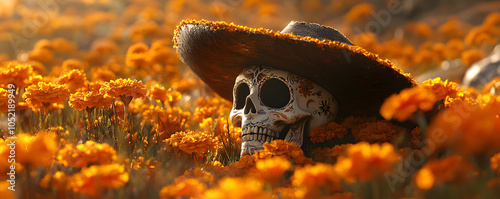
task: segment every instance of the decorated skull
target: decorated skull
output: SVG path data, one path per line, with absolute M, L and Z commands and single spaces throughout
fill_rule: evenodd
M 241 126 L 242 132 L 242 146 L 241 155 L 247 154 L 251 154 L 262 149 L 265 142 L 269 142 L 276 139 L 280 139 L 302 145 L 305 135 L 312 129 L 319 126 L 327 124 L 333 121 L 337 112 L 338 105 L 334 97 L 327 91 L 318 85 L 295 74 L 285 71 L 262 66 L 251 66 L 243 70 L 236 79 L 233 90 L 233 107 L 230 115 L 231 121 L 234 126 Z

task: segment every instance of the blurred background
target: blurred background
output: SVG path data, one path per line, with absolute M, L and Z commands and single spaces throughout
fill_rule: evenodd
M 31 62 L 42 76 L 59 76 L 64 70 L 65 61 L 76 60 L 89 72 L 94 68 L 98 67 L 113 71 L 117 77 L 125 77 L 148 78 L 146 74 L 132 73 L 126 67 L 138 67 L 126 62 L 127 58 L 142 50 L 132 47 L 140 43 L 146 45 L 146 51 L 161 49 L 163 53 L 155 58 L 163 60 L 161 66 L 145 65 L 165 76 L 181 78 L 185 70 L 176 55 L 171 42 L 176 27 L 182 19 L 196 19 L 219 20 L 252 27 L 262 27 L 278 31 L 284 28 L 290 21 L 295 20 L 318 23 L 336 28 L 347 36 L 353 43 L 392 61 L 406 72 L 412 73 L 420 82 L 429 78 L 440 77 L 460 82 L 469 66 L 493 53 L 498 46 L 498 39 L 500 35 L 500 1 L 434 0 L 248 0 L 173 0 L 167 1 L 150 0 L 0 0 L 0 62 L 15 60 L 19 62 Z M 179 66 L 180 70 L 175 67 L 165 71 L 165 65 Z

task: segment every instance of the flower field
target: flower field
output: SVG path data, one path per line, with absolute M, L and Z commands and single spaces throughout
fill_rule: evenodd
M 500 192 L 500 77 L 485 80 L 478 88 L 460 86 L 465 69 L 500 49 L 500 3 L 492 1 L 457 1 L 457 5 L 449 6 L 442 2 L 423 1 L 416 6 L 405 1 L 253 0 L 149 0 L 5 0 L 0 3 L 0 180 L 0 198 L 260 198 L 499 198 Z M 347 116 L 312 130 L 309 135 L 314 147 L 306 148 L 277 139 L 263 145 L 264 149 L 253 154 L 240 157 L 242 128 L 232 125 L 229 118 L 233 103 L 220 97 L 200 80 L 178 57 L 173 40 L 176 27 L 184 19 L 202 19 L 231 22 L 250 27 L 280 30 L 292 20 L 301 20 L 331 26 L 343 33 L 355 44 L 386 59 L 416 78 L 437 69 L 461 71 L 461 75 L 434 76 L 387 98 L 380 109 L 380 117 Z

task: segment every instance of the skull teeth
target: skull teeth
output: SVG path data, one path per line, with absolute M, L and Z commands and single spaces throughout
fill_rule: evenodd
M 242 140 L 243 142 L 252 140 L 256 140 L 266 142 L 270 142 L 273 140 L 278 139 L 278 133 L 263 127 L 254 126 L 250 127 L 247 127 L 243 129 L 242 130 Z

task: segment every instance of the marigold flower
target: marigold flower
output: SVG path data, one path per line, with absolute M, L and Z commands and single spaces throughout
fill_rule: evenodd
M 202 157 L 206 152 L 210 151 L 214 151 L 218 148 L 219 144 L 219 140 L 206 132 L 193 132 L 195 131 L 183 132 L 182 131 L 172 135 L 170 138 L 165 141 L 166 143 L 174 146 L 178 146 L 181 150 L 189 154 L 195 153 L 198 157 Z
M 160 190 L 160 198 L 172 198 L 191 197 L 196 197 L 201 194 L 206 190 L 206 185 L 196 179 L 191 178 L 181 182 L 174 185 L 168 185 L 164 187 Z
M 346 149 L 352 145 L 353 144 L 343 144 L 341 145 L 335 145 L 334 147 L 328 148 L 317 148 L 313 151 L 312 155 L 314 160 L 316 161 L 327 162 L 335 162 L 340 155 L 345 154 Z
M 280 156 L 285 158 L 290 161 L 293 161 L 297 165 L 302 165 L 300 166 L 311 164 L 313 163 L 312 159 L 305 157 L 303 152 L 300 146 L 299 146 L 294 143 L 290 143 L 283 140 L 274 140 L 269 143 L 264 143 L 263 145 L 264 149 L 261 150 L 254 154 L 256 156 L 260 159 L 266 159 L 272 157 Z
M 247 199 L 254 198 L 271 199 L 272 197 L 271 193 L 264 190 L 264 184 L 260 181 L 254 178 L 224 178 L 220 180 L 217 187 L 208 190 L 204 192 L 202 198 L 211 199 Z M 243 189 L 240 187 L 243 185 L 250 185 L 252 186 L 247 186 Z
M 33 71 L 33 67 L 31 65 L 25 64 L 19 64 L 15 62 L 10 62 L 5 66 L 0 68 L 2 69 L 0 73 L 0 86 L 3 87 L 7 87 L 9 83 L 10 84 L 14 84 L 18 87 L 22 87 L 22 88 L 26 87 L 31 84 L 30 78 L 33 74 L 34 77 Z
M 381 176 L 386 172 L 392 172 L 393 165 L 399 161 L 400 157 L 392 145 L 388 143 L 378 144 L 370 144 L 366 142 L 361 142 L 348 147 L 346 156 L 339 157 L 335 167 L 339 170 L 343 177 L 349 182 L 353 182 L 359 180 L 364 181 L 368 181 Z
M 104 82 L 116 79 L 116 77 L 115 73 L 111 70 L 107 68 L 103 67 L 92 67 L 91 70 L 92 80 L 97 82 L 102 81 Z
M 442 183 L 447 183 L 462 182 L 468 178 L 474 175 L 474 167 L 464 158 L 460 156 L 451 156 L 453 157 L 448 157 L 438 160 L 432 160 L 426 163 L 415 175 L 415 182 L 418 188 L 424 190 L 428 190 L 432 188 L 435 184 Z
M 444 57 L 448 59 L 454 59 L 459 58 L 464 48 L 462 41 L 458 39 L 450 39 L 446 44 L 446 46 L 444 52 Z
M 456 17 L 450 17 L 447 22 L 443 24 L 438 28 L 438 32 L 448 38 L 452 38 L 461 39 L 463 38 L 465 34 L 461 27 L 462 25 L 458 20 Z
M 366 18 L 370 16 L 370 14 L 374 9 L 372 5 L 368 3 L 362 3 L 352 7 L 349 11 L 349 12 L 344 15 L 344 21 L 347 23 L 352 23 L 352 22 Z
M 125 166 L 117 164 L 110 164 L 108 165 L 96 165 L 88 167 L 84 167 L 80 172 L 75 174 L 68 179 L 69 184 L 68 185 L 75 193 L 86 194 L 92 196 L 97 196 L 101 193 L 107 189 L 114 189 L 119 188 L 125 185 L 129 180 L 129 174 L 125 170 Z
M 47 107 L 53 103 L 58 103 L 62 104 L 64 100 L 66 100 L 70 95 L 70 90 L 63 85 L 56 85 L 51 82 L 47 83 L 43 82 L 39 82 L 38 84 L 29 86 L 23 95 L 23 99 L 34 109 L 39 109 L 44 106 Z
M 432 30 L 426 23 L 422 22 L 409 22 L 406 27 L 407 31 L 413 33 L 417 36 L 421 38 L 429 38 L 433 35 L 433 31 Z
M 427 111 L 431 109 L 437 101 L 436 97 L 432 92 L 425 88 L 416 86 L 418 87 L 407 88 L 403 90 L 398 94 L 394 94 L 387 98 L 381 107 L 380 113 L 385 119 L 389 120 L 393 118 L 401 122 L 407 120 L 412 114 L 418 110 Z
M 485 44 L 496 45 L 498 40 L 496 36 L 493 34 L 495 34 L 495 30 L 492 26 L 480 25 L 482 26 L 475 27 L 470 31 L 469 32 L 465 38 L 465 43 L 471 46 Z
M 452 150 L 460 154 L 490 154 L 500 151 L 500 127 L 499 109 L 498 103 L 489 103 L 484 105 L 484 108 L 476 104 L 472 104 L 465 102 L 459 102 L 453 105 L 446 110 L 435 116 L 428 128 L 426 135 L 429 139 L 434 139 L 438 138 L 443 141 L 436 143 L 438 148 L 442 149 L 446 147 L 451 147 Z
M 346 135 L 347 131 L 345 128 L 338 124 L 334 122 L 329 123 L 329 124 L 315 128 L 309 133 L 311 141 L 315 143 L 328 141 L 334 138 L 342 139 L 345 135 Z
M 146 63 L 146 59 L 148 52 L 148 46 L 143 43 L 139 43 L 137 44 L 131 45 L 128 50 L 126 56 L 126 64 L 127 66 L 138 67 L 136 68 L 142 67 Z
M 112 98 L 107 95 L 102 94 L 97 91 L 88 91 L 84 92 L 76 92 L 70 95 L 69 101 L 69 105 L 76 109 L 76 110 L 80 110 L 88 108 L 102 108 L 109 107 L 111 104 Z
M 465 66 L 469 66 L 474 63 L 484 58 L 485 56 L 480 50 L 474 49 L 469 49 L 471 50 L 467 50 L 462 53 L 461 58 L 462 62 Z
M 83 70 L 74 69 L 58 78 L 55 82 L 57 84 L 65 84 L 70 91 L 72 93 L 73 93 L 79 89 L 84 88 L 82 89 L 86 89 L 87 85 L 86 86 L 87 79 L 86 75 Z
M 250 172 L 251 175 L 256 177 L 262 180 L 263 182 L 268 183 L 274 186 L 279 186 L 282 182 L 282 178 L 284 173 L 291 168 L 291 164 L 290 161 L 282 157 L 277 156 L 279 157 L 274 157 L 266 159 L 257 160 L 256 164 L 255 171 Z
M 109 145 L 105 143 L 103 144 L 93 142 L 89 140 L 83 144 L 80 144 L 75 147 L 75 146 L 71 144 L 67 144 L 64 148 L 60 150 L 57 156 L 57 160 L 62 164 L 67 167 L 73 167 L 82 168 L 94 164 L 107 164 L 112 163 L 117 160 L 116 151 Z
M 218 110 L 217 107 L 196 107 L 193 114 L 193 120 L 200 123 L 203 122 L 203 119 L 217 116 L 216 114 Z
M 378 121 L 365 123 L 366 127 L 359 130 L 352 130 L 351 133 L 353 134 L 354 138 L 357 142 L 364 141 L 371 143 L 380 142 L 378 143 L 387 142 L 391 142 L 397 138 L 400 132 L 400 127 L 394 125 L 388 121 L 384 120 Z
M 15 193 L 15 192 L 9 189 L 10 183 L 6 180 L 4 180 L 0 182 L 0 198 L 8 199 L 12 199 L 16 198 Z
M 182 111 L 179 107 L 175 107 L 166 109 L 166 110 L 161 107 L 155 106 L 151 106 L 145 110 L 142 114 L 143 122 L 150 122 L 154 124 L 156 129 L 158 133 L 160 133 L 161 140 L 169 137 L 174 133 L 181 131 L 183 127 L 188 130 L 190 126 L 185 123 L 190 120 L 191 116 L 190 112 L 186 112 Z
M 122 102 L 124 97 L 141 98 L 145 96 L 146 94 L 146 87 L 141 81 L 126 79 L 119 79 L 115 80 L 111 80 L 110 82 L 105 82 L 103 87 L 101 87 L 99 91 L 100 93 L 104 93 L 112 97 L 118 97 L 122 98 Z M 131 99 L 127 101 L 129 102 L 124 102 L 127 106 Z
M 40 132 L 35 136 L 25 134 L 21 134 L 17 136 L 16 145 L 16 161 L 24 165 L 29 165 L 35 168 L 39 166 L 48 166 L 52 164 L 55 157 L 54 156 L 58 148 L 55 134 L 48 132 Z
M 331 195 L 342 190 L 341 175 L 338 170 L 335 166 L 328 164 L 318 163 L 314 165 L 308 165 L 302 168 L 297 169 L 294 174 L 292 178 L 292 185 L 298 188 L 297 193 L 298 198 L 319 198 L 323 196 Z

